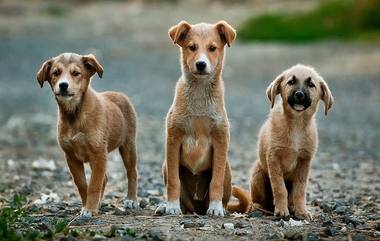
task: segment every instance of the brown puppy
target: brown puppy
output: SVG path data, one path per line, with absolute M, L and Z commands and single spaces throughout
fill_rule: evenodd
M 289 209 L 297 218 L 310 220 L 311 216 L 306 207 L 306 191 L 311 160 L 316 152 L 318 145 L 318 136 L 315 115 L 320 100 L 324 101 L 326 116 L 333 103 L 333 97 L 325 81 L 313 68 L 302 65 L 295 65 L 278 76 L 267 89 L 267 94 L 273 108 L 276 95 L 280 94 L 282 99 L 281 104 L 275 107 L 259 133 L 258 149 L 259 159 L 255 163 L 252 169 L 251 188 L 251 194 L 252 208 L 262 208 L 274 211 L 275 215 L 283 217 L 289 216 Z M 233 191 L 239 199 L 247 200 L 241 189 L 234 187 Z M 243 206 L 242 211 L 247 211 L 249 208 Z
M 136 157 L 136 113 L 127 96 L 116 92 L 108 92 L 98 93 L 91 88 L 90 79 L 96 72 L 101 78 L 104 70 L 93 55 L 87 55 L 83 56 L 72 53 L 65 53 L 45 61 L 36 76 L 41 88 L 46 80 L 49 83 L 58 105 L 58 141 L 65 154 L 65 157 L 73 179 L 78 189 L 83 205 L 81 216 L 87 218 L 98 212 L 99 205 L 107 182 L 106 167 L 107 154 L 118 147 L 127 171 L 128 179 L 128 194 L 125 204 L 129 209 L 138 207 L 136 194 L 137 182 Z M 88 161 L 92 170 L 91 179 L 88 186 L 85 175 L 84 165 Z
M 227 156 L 229 141 L 229 123 L 224 104 L 224 85 L 221 77 L 223 66 L 225 45 L 230 46 L 236 35 L 235 30 L 224 21 L 213 24 L 200 23 L 195 25 L 191 25 L 183 21 L 169 29 L 169 35 L 173 42 L 181 47 L 181 59 L 182 75 L 177 83 L 174 101 L 168 113 L 166 121 L 166 158 L 163 165 L 163 174 L 167 192 L 167 204 L 158 208 L 156 212 L 163 212 L 167 214 L 195 213 L 223 216 L 225 207 L 230 197 L 231 189 L 231 175 Z

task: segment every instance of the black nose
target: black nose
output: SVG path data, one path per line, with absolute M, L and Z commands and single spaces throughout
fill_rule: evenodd
M 304 100 L 305 96 L 305 94 L 301 91 L 296 91 L 295 94 L 295 98 L 298 100 Z
M 66 91 L 68 88 L 69 84 L 67 82 L 63 82 L 59 84 L 59 87 L 61 91 Z
M 205 70 L 207 66 L 206 62 L 202 61 L 198 61 L 196 64 L 197 70 L 200 71 L 204 71 Z

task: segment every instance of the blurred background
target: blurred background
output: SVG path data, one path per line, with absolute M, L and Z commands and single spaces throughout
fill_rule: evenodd
M 310 197 L 320 195 L 322 186 L 326 193 L 324 197 L 334 197 L 350 184 L 356 190 L 379 197 L 379 188 L 380 130 L 380 0 L 344 0 L 340 1 L 320 0 L 303 1 L 299 0 L 210 0 L 206 1 L 164 0 L 96 1 L 0 0 L 0 170 L 7 170 L 0 175 L 0 194 L 26 187 L 33 196 L 36 191 L 53 190 L 63 181 L 70 191 L 61 194 L 65 196 L 75 197 L 62 153 L 56 142 L 56 105 L 48 85 L 41 89 L 38 85 L 35 76 L 43 61 L 64 52 L 75 52 L 81 54 L 94 53 L 105 69 L 103 78 L 93 77 L 92 85 L 97 91 L 116 90 L 127 94 L 135 105 L 139 118 L 139 169 L 141 176 L 140 196 L 144 190 L 159 190 L 157 195 L 162 196 L 162 185 L 160 167 L 163 159 L 164 119 L 173 98 L 175 83 L 180 75 L 179 50 L 169 39 L 167 33 L 168 28 L 182 20 L 192 23 L 205 22 L 215 23 L 223 18 L 237 29 L 237 41 L 227 50 L 224 74 L 227 110 L 231 123 L 232 142 L 230 148 L 230 159 L 234 176 L 233 182 L 248 187 L 248 171 L 256 156 L 256 143 L 258 130 L 271 109 L 265 93 L 266 86 L 282 71 L 298 62 L 314 66 L 326 80 L 336 100 L 331 113 L 325 117 L 321 110 L 317 115 L 320 137 L 319 151 L 313 163 Z M 111 182 L 110 190 L 125 191 L 124 173 L 119 156 L 114 154 L 110 156 L 109 167 Z M 53 163 L 56 168 L 50 171 L 43 166 L 47 163 Z

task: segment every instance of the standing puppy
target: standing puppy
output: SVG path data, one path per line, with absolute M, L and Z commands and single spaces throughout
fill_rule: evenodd
M 182 74 L 177 83 L 174 101 L 168 113 L 166 121 L 166 158 L 163 165 L 163 174 L 167 192 L 167 204 L 158 208 L 157 212 L 164 212 L 168 214 L 195 213 L 223 216 L 225 207 L 230 197 L 231 189 L 231 175 L 227 156 L 229 141 L 229 124 L 224 104 L 224 85 L 221 77 L 223 66 L 225 44 L 229 46 L 234 41 L 236 34 L 234 29 L 224 21 L 213 24 L 200 23 L 195 25 L 191 25 L 183 21 L 169 29 L 169 35 L 175 44 L 180 45 Z
M 326 116 L 333 103 L 333 97 L 325 81 L 313 68 L 302 65 L 295 65 L 278 76 L 269 86 L 266 93 L 273 107 L 276 95 L 281 94 L 282 102 L 273 109 L 269 117 L 260 130 L 258 144 L 258 150 L 259 158 L 255 163 L 252 169 L 251 186 L 251 194 L 252 208 L 263 208 L 269 210 L 274 210 L 275 215 L 283 217 L 289 216 L 289 209 L 297 218 L 310 220 L 311 216 L 306 207 L 306 191 L 311 160 L 316 152 L 318 145 L 318 136 L 315 115 L 320 100 L 324 101 Z M 234 187 L 233 194 L 238 197 L 241 203 L 249 204 L 242 189 Z M 246 205 L 240 209 L 245 212 L 250 208 Z
M 96 73 L 102 78 L 103 68 L 96 59 L 94 55 L 80 55 L 72 53 L 65 53 L 45 61 L 36 76 L 41 88 L 46 80 L 49 83 L 58 105 L 58 141 L 65 154 L 65 157 L 73 179 L 78 189 L 83 205 L 81 216 L 88 218 L 97 213 L 102 196 L 107 182 L 106 167 L 107 154 L 118 147 L 128 174 L 128 194 L 125 204 L 129 209 L 138 207 L 136 194 L 137 182 L 136 157 L 136 113 L 127 96 L 117 92 L 108 92 L 98 93 L 90 87 L 90 79 Z M 92 172 L 90 181 L 88 186 L 85 176 L 84 165 L 87 161 L 90 165 Z

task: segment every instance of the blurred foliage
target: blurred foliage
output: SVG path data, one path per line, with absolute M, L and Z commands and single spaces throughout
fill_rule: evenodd
M 335 0 L 324 2 L 311 12 L 291 14 L 267 14 L 256 17 L 250 18 L 239 27 L 238 31 L 238 35 L 241 41 L 250 41 L 254 40 L 263 41 L 307 42 L 333 38 L 338 39 L 359 39 L 380 38 L 380 0 Z

